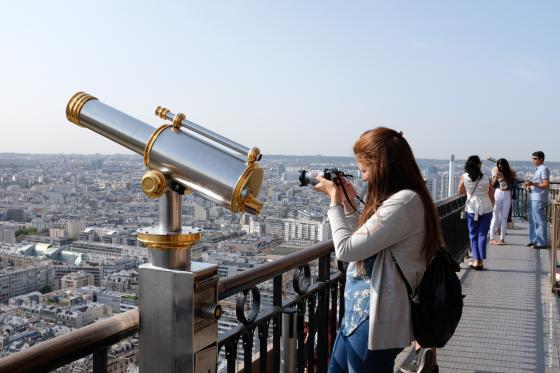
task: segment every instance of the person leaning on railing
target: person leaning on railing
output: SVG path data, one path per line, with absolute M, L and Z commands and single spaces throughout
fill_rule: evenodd
M 377 128 L 363 133 L 354 145 L 354 152 L 363 180 L 368 182 L 366 201 L 361 213 L 354 210 L 356 194 L 350 183 L 343 179 L 341 184 L 346 188 L 346 194 L 334 182 L 318 177 L 319 182 L 314 189 L 329 195 L 331 202 L 328 212 L 337 260 L 349 262 L 345 294 L 345 313 L 333 350 L 328 372 L 393 372 L 394 360 L 399 353 L 414 340 L 411 319 L 410 305 L 405 285 L 397 270 L 391 254 L 396 257 L 407 280 L 415 289 L 422 278 L 428 261 L 443 244 L 442 233 L 437 212 L 430 194 L 422 177 L 409 144 L 401 133 L 387 128 Z M 348 201 L 345 194 L 352 200 Z
M 536 169 L 533 175 L 525 183 L 525 187 L 530 195 L 528 199 L 528 215 L 530 230 L 530 241 L 526 246 L 532 246 L 537 249 L 548 247 L 547 232 L 547 220 L 546 211 L 548 204 L 548 197 L 550 185 L 550 171 L 544 164 L 545 154 L 541 151 L 537 151 L 532 154 L 532 161 Z

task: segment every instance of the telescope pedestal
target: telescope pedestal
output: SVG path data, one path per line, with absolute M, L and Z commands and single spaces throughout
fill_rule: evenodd
M 218 323 L 211 315 L 212 308 L 217 302 L 218 265 L 192 262 L 189 270 L 183 271 L 161 268 L 148 263 L 140 266 L 139 270 L 140 306 L 140 357 L 139 362 L 140 372 L 159 372 L 163 373 L 188 372 L 216 372 Z
M 140 314 L 139 335 L 140 349 L 139 366 L 140 372 L 181 373 L 201 372 L 215 373 L 217 365 L 217 348 L 218 326 L 217 320 L 221 315 L 221 309 L 217 302 L 218 265 L 212 264 L 191 262 L 190 249 L 201 237 L 201 229 L 182 226 L 181 207 L 181 196 L 174 192 L 168 191 L 160 198 L 159 209 L 159 225 L 138 229 L 138 240 L 142 241 L 151 251 L 151 263 L 140 265 L 139 270 L 139 282 Z

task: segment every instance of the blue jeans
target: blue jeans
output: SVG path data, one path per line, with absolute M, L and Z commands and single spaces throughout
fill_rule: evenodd
M 380 350 L 368 350 L 368 343 L 369 320 L 366 319 L 351 335 L 345 336 L 339 330 L 334 346 L 328 370 L 329 373 L 338 373 L 343 372 L 360 373 L 364 372 L 371 373 L 392 373 L 396 357 L 404 348 L 399 348 Z
M 528 200 L 528 216 L 530 231 L 530 241 L 538 245 L 544 246 L 548 244 L 547 235 L 547 220 L 546 211 L 547 203 L 542 201 L 536 200 Z
M 493 212 L 488 213 L 479 215 L 477 222 L 474 219 L 475 213 L 467 213 L 467 222 L 473 256 L 474 260 L 481 260 L 486 259 L 487 236 L 492 218 Z

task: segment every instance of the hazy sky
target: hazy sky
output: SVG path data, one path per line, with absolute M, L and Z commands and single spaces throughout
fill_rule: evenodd
M 264 154 L 351 155 L 353 142 L 364 130 L 382 125 L 404 131 L 418 158 L 447 158 L 450 152 L 463 159 L 470 154 L 501 156 L 518 160 L 528 160 L 533 150 L 543 150 L 549 160 L 560 161 L 559 131 L 560 1 L 547 1 L 253 1 L 30 1 L 20 0 L 3 3 L 0 15 L 1 56 L 0 61 L 0 152 L 65 153 L 122 153 L 128 151 L 96 134 L 66 121 L 65 104 L 76 91 L 86 91 L 112 106 L 155 126 L 162 122 L 152 114 L 158 104 L 187 114 L 188 118 L 249 147 L 259 146 Z

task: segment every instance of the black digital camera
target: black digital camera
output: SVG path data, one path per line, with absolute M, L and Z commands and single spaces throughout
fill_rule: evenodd
M 311 170 L 309 171 L 305 170 L 301 170 L 299 176 L 300 186 L 305 186 L 309 185 L 314 186 L 320 182 L 315 177 L 320 176 L 326 179 L 334 182 L 338 185 L 341 176 L 348 177 L 353 177 L 353 175 L 346 174 L 338 169 L 333 167 L 334 168 L 326 168 L 323 170 Z

